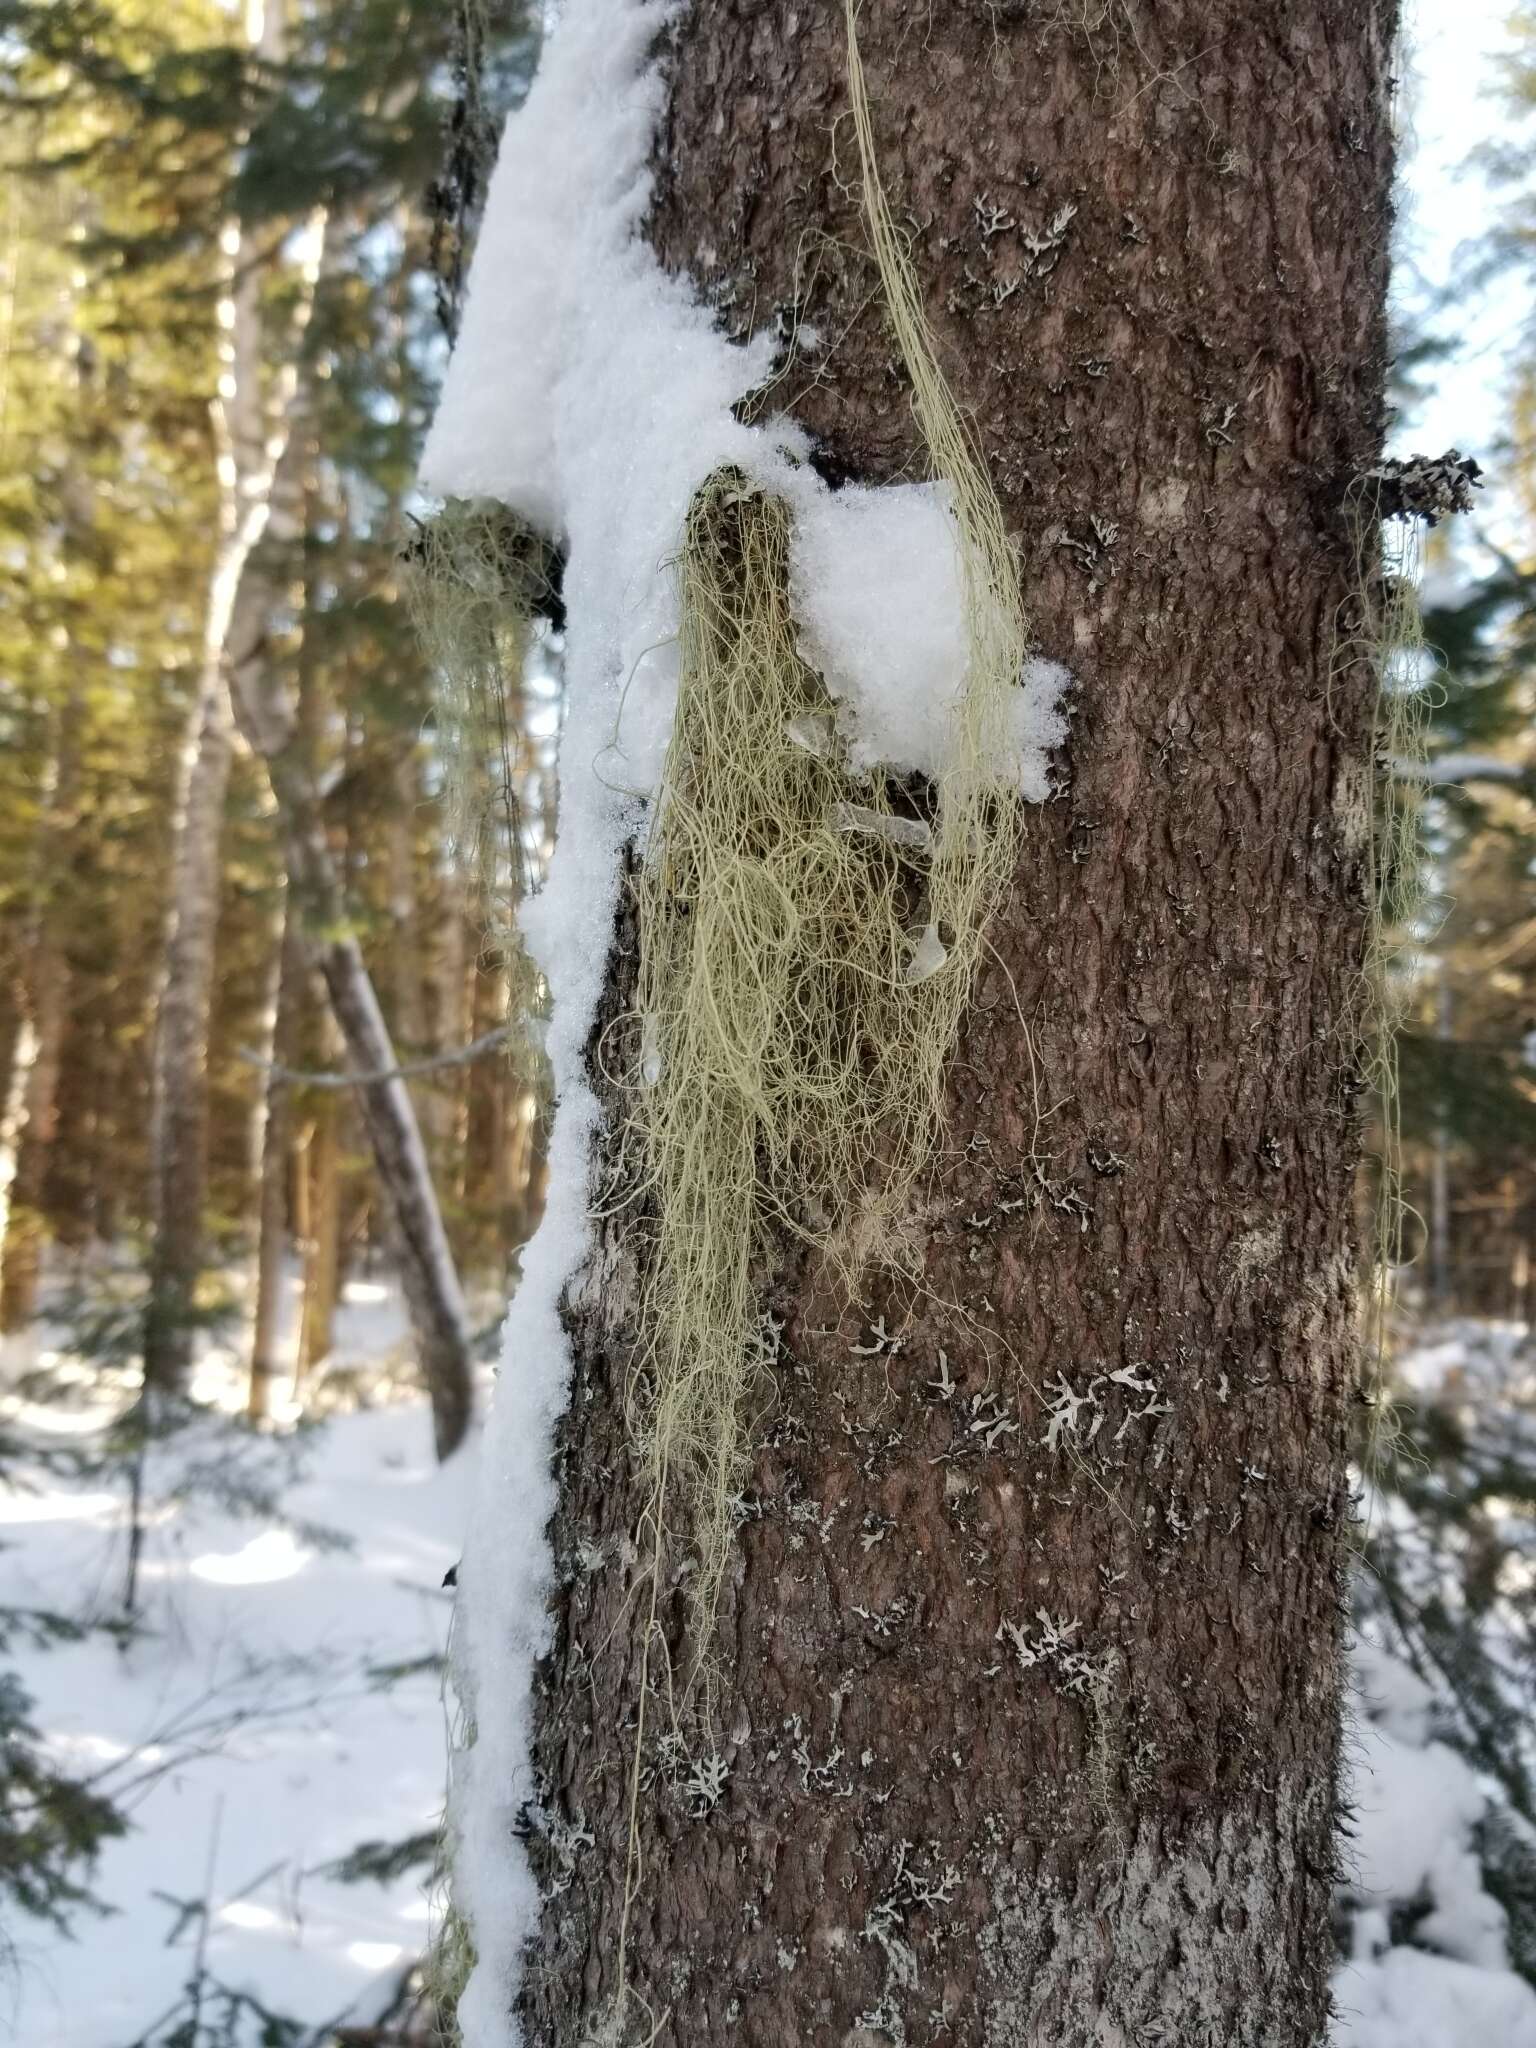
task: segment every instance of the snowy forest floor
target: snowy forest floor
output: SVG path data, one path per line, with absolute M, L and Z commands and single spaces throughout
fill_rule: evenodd
M 367 2024 L 387 2009 L 426 1942 L 431 1838 L 443 1800 L 445 1729 L 440 1672 L 451 1606 L 440 1582 L 456 1556 L 474 1449 L 436 1468 L 426 1404 L 400 1391 L 401 1318 L 383 1286 L 354 1282 L 338 1318 L 336 1356 L 356 1385 L 389 1394 L 290 1436 L 258 1438 L 214 1415 L 150 1453 L 136 1626 L 45 1647 L 14 1643 L 9 1657 L 58 1758 L 126 1808 L 131 1831 L 105 1848 L 91 1886 L 105 1912 L 78 1911 L 67 1936 L 35 1921 L 8 1926 L 0 1959 L 0 2035 L 53 2048 L 259 2042 L 266 2015 L 298 2023 L 293 2039 L 321 2048 L 337 2024 Z M 1356 1812 L 1339 1928 L 1353 1959 L 1338 1970 L 1336 2048 L 1536 2048 L 1536 1990 L 1510 1969 L 1504 1909 L 1485 1891 L 1475 1837 L 1496 1789 L 1441 1739 L 1442 1705 L 1414 1673 L 1369 1644 L 1357 1646 L 1350 1754 Z M 81 1369 L 76 1399 L 32 1402 L 16 1389 L 26 1371 L 69 1364 L 60 1331 L 44 1327 L 0 1354 L 5 1426 L 44 1455 L 7 1469 L 0 1497 L 0 1568 L 5 1604 L 51 1610 L 92 1625 L 120 1619 L 130 1517 L 126 1484 L 104 1467 L 69 1470 L 53 1454 L 87 1446 L 100 1418 L 99 1378 Z M 1456 1325 L 1405 1361 L 1413 1382 L 1508 1368 L 1523 1334 L 1507 1326 Z M 344 1877 L 338 1866 L 362 1845 L 414 1842 L 417 1858 L 392 1875 Z M 240 1393 L 234 1353 L 208 1346 L 199 1391 L 232 1407 Z
M 438 1469 L 426 1403 L 398 1397 L 286 1437 L 259 1438 L 216 1417 L 149 1453 L 137 1624 L 126 1641 L 103 1632 L 51 1647 L 15 1645 L 9 1657 L 59 1758 L 127 1810 L 131 1832 L 104 1848 L 91 1888 L 107 1911 L 75 1913 L 68 1938 L 35 1921 L 9 1925 L 0 1959 L 0 2036 L 56 2048 L 119 2048 L 165 2041 L 199 2009 L 195 2042 L 260 2040 L 264 2013 L 298 2021 L 318 2044 L 335 2023 L 376 2019 L 426 1944 L 431 1856 L 386 1881 L 342 1877 L 335 1866 L 361 1845 L 432 1837 L 442 1806 L 446 1747 L 441 1667 L 452 1601 L 441 1580 L 456 1556 L 473 1448 Z M 71 1475 L 47 1462 L 7 1469 L 0 1504 L 0 1568 L 6 1603 L 55 1611 L 91 1624 L 120 1618 L 129 1521 L 126 1483 L 101 1471 Z M 338 1314 L 335 1357 L 358 1367 L 397 1352 L 403 1325 L 384 1287 L 354 1282 Z M 8 1427 L 55 1451 L 89 1437 L 94 1407 L 83 1379 L 79 1405 L 9 1403 Z M 234 1362 L 210 1345 L 200 1372 L 201 1393 L 238 1395 Z M 46 1366 L 54 1333 L 44 1328 L 2 1363 Z

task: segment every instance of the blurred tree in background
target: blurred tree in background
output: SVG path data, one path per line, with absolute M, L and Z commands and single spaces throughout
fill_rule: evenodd
M 411 1319 L 446 1453 L 468 1413 L 469 1345 L 459 1274 L 494 1311 L 541 1197 L 538 1106 L 495 1044 L 411 1083 L 363 1090 L 301 1079 L 449 1056 L 505 1019 L 507 980 L 471 868 L 449 844 L 431 680 L 405 612 L 396 560 L 411 536 L 416 457 L 457 313 L 467 249 L 502 113 L 525 85 L 535 45 L 524 11 L 408 0 L 4 0 L 0 7 L 0 1100 L 0 1329 L 22 1331 L 97 1263 L 131 1248 L 144 1273 L 144 1393 L 115 1442 L 131 1466 L 176 1415 L 147 1396 L 188 1392 L 197 1331 L 211 1326 L 231 1275 L 247 1274 L 251 1413 L 303 1399 L 325 1367 L 344 1278 L 381 1256 L 419 1275 Z M 31 1912 L 54 1916 L 86 1900 L 77 1872 L 122 1817 L 54 1758 L 29 1721 L 25 1691 L 0 1673 L 0 1891 Z M 547 852 L 553 703 L 538 730 L 518 729 L 515 766 L 534 870 Z M 0 1640 L 73 1629 L 64 1617 L 2 1610 Z M 431 1178 L 391 1189 L 387 1177 L 420 1162 L 409 1141 L 413 1106 Z
M 1372 1416 L 1362 1454 L 1366 1493 L 1356 1605 L 1366 1636 L 1409 1664 L 1434 1696 L 1436 1735 L 1458 1748 L 1501 1794 L 1476 1833 L 1485 1886 L 1507 1911 L 1510 1963 L 1536 1984 L 1536 1791 L 1528 1735 L 1536 1715 L 1536 1629 L 1529 1587 L 1536 1562 L 1536 1036 L 1536 373 L 1528 332 L 1506 372 L 1502 428 L 1483 455 L 1496 487 L 1479 519 L 1428 535 L 1420 594 L 1427 659 L 1420 680 L 1430 707 L 1428 761 L 1396 766 L 1425 786 L 1419 825 L 1426 900 L 1401 956 L 1404 1006 L 1398 1052 L 1408 1266 L 1397 1275 L 1396 1367 L 1383 1391 L 1386 1420 Z M 1490 284 L 1531 304 L 1536 266 L 1536 9 L 1518 12 L 1503 80 L 1510 120 L 1499 148 L 1483 157 L 1508 194 L 1504 215 L 1466 249 L 1467 287 Z M 1405 350 L 1398 367 L 1408 381 L 1435 378 L 1452 347 L 1432 336 Z M 1462 338 L 1462 290 L 1440 312 L 1442 335 Z
M 501 113 L 525 81 L 534 43 L 522 14 L 372 0 L 246 9 L 110 0 L 7 1 L 0 344 L 3 812 L 0 876 L 0 1181 L 6 1185 L 0 1316 L 13 1329 L 34 1314 L 43 1249 L 139 1239 L 147 1247 L 150 1375 L 185 1384 L 197 1301 L 215 1273 L 262 1250 L 251 1400 L 260 1412 L 279 1373 L 276 1300 L 286 1250 L 303 1258 L 302 1367 L 323 1361 L 336 1290 L 349 1265 L 390 1244 L 399 1267 L 424 1269 L 418 1349 L 453 1331 L 454 1268 L 498 1290 L 539 1197 L 527 1094 L 495 1057 L 444 1068 L 413 1089 L 452 1258 L 445 1257 L 421 1188 L 399 1189 L 401 1090 L 305 1088 L 261 1067 L 372 1072 L 458 1048 L 504 1016 L 504 982 L 474 892 L 445 842 L 429 683 L 398 589 L 416 457 L 462 284 L 463 252 Z M 349 1036 L 348 995 L 371 983 L 380 1016 L 372 1037 Z M 523 736 L 520 771 L 539 780 L 548 734 Z

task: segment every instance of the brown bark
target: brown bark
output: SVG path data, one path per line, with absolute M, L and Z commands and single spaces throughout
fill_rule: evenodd
M 416 877 L 416 840 L 422 796 L 420 763 L 415 749 L 399 757 L 393 768 L 393 799 L 386 829 L 390 918 L 392 929 L 390 964 L 393 1004 L 394 1037 L 410 1056 L 419 1056 L 426 1048 L 425 1011 L 425 980 Z
M 462 1152 L 462 1194 L 460 1200 L 460 1222 L 466 1264 L 472 1257 L 482 1270 L 503 1247 L 505 1218 L 499 1201 L 508 1139 L 506 1109 L 509 1069 L 505 1056 L 475 1062 L 467 1071 L 465 1134 Z M 472 971 L 470 998 L 470 1037 L 474 1040 L 504 1024 L 508 1013 L 508 987 L 500 956 L 486 941 Z
M 1040 648 L 1078 678 L 1066 793 L 1035 815 L 952 1077 L 950 1138 L 911 1224 L 922 1289 L 874 1276 L 854 1306 L 788 1261 L 771 1302 L 784 1325 L 716 1646 L 720 1692 L 708 1727 L 652 1698 L 641 1788 L 625 2040 L 767 2048 L 941 2042 L 948 2048 L 1304 2048 L 1325 2030 L 1338 1751 L 1347 1417 L 1355 1385 L 1351 1221 L 1355 1078 L 1350 1010 L 1364 895 L 1343 801 L 1369 757 L 1367 676 L 1329 671 L 1355 569 L 1341 504 L 1380 439 L 1388 221 L 1390 0 L 907 8 L 867 0 L 860 22 L 882 164 L 957 386 L 1005 499 Z M 842 7 L 809 0 L 792 22 L 747 0 L 701 0 L 677 30 L 651 229 L 658 250 L 744 324 L 780 307 L 836 344 L 776 392 L 821 437 L 829 476 L 890 480 L 922 460 L 853 203 Z M 536 1678 L 532 1855 L 548 1894 L 519 2005 L 537 2048 L 607 2039 L 625 1891 L 631 1751 L 640 1698 L 643 1488 L 624 1425 L 634 1297 L 630 1251 L 617 1225 L 570 1311 L 577 1375 L 561 1443 L 554 1643 Z M 676 1652 L 685 1601 L 669 1580 L 658 1626 Z M 1076 1433 L 1050 1430 L 1064 1388 L 1082 1401 Z M 621 929 L 610 996 L 622 1007 L 631 935 Z
M 21 1003 L 25 1018 L 17 1033 L 10 1084 L 16 1095 L 8 1135 L 13 1165 L 0 1233 L 0 1333 L 24 1328 L 34 1315 L 47 1233 L 46 1198 L 59 1117 L 59 1098 L 71 981 L 63 927 L 67 921 L 74 837 L 81 791 L 80 730 L 84 713 L 79 690 L 70 690 L 58 715 L 53 780 L 34 854 L 39 901 L 31 919 Z M 89 505 L 89 493 L 75 491 L 74 502 Z
M 333 1093 L 317 1099 L 305 1149 L 305 1171 L 308 1179 L 307 1232 L 304 1248 L 303 1295 L 297 1374 L 300 1385 L 330 1355 L 340 1283 L 340 1150 L 338 1122 L 342 1104 Z
M 23 1329 L 35 1313 L 45 1239 L 44 1198 L 54 1139 L 68 988 L 68 964 L 55 934 L 41 929 L 33 945 L 29 974 L 28 1013 L 17 1035 L 0 1149 L 8 1152 L 13 1163 L 0 1229 L 0 1333 Z
M 284 1262 L 289 1242 L 289 1183 L 294 1144 L 292 1090 L 276 1071 L 267 1078 L 259 1155 L 259 1198 L 257 1264 L 248 1405 L 251 1418 L 264 1419 L 270 1412 L 274 1384 L 279 1376 Z M 305 973 L 300 944 L 288 916 L 285 900 L 278 950 L 277 985 L 270 1038 L 272 1060 L 280 1066 L 291 1058 L 294 1019 L 302 996 Z
M 542 1208 L 545 1158 L 539 1096 L 534 1089 L 522 1087 L 515 1090 L 504 1126 L 502 1143 L 498 1156 L 497 1211 L 503 1221 L 504 1246 L 515 1249 L 528 1242 Z

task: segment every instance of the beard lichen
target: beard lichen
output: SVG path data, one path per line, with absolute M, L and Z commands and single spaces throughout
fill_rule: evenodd
M 530 887 L 519 786 L 525 722 L 517 709 L 538 616 L 559 613 L 559 566 L 553 548 L 495 501 L 450 499 L 430 520 L 421 522 L 401 562 L 403 591 L 417 638 L 432 673 L 435 742 L 450 853 L 480 903 L 486 951 L 498 961 L 507 986 L 508 1048 L 516 1073 L 542 1104 L 548 1095 L 541 1031 L 548 993 L 517 927 L 517 909 Z
M 825 680 L 805 658 L 788 591 L 792 512 L 785 500 L 734 470 L 711 475 L 693 497 L 679 558 L 679 680 L 673 727 L 636 887 L 639 958 L 634 1108 L 649 1228 L 629 1422 L 648 1469 L 649 1588 L 641 1616 L 641 1680 L 629 1790 L 628 1845 L 613 2021 L 639 2001 L 626 1976 L 629 1921 L 642 1879 L 639 1809 L 660 1591 L 675 1545 L 685 1545 L 690 1646 L 681 1694 L 712 1719 L 710 1644 L 747 1475 L 750 1413 L 764 1361 L 762 1298 L 786 1243 L 818 1255 L 848 1284 L 871 1261 L 900 1262 L 902 1221 L 942 1125 L 945 1081 L 994 913 L 1017 861 L 1024 795 L 1014 776 L 1013 713 L 1029 650 L 1016 561 L 999 501 L 938 363 L 910 256 L 880 182 L 852 0 L 847 1 L 849 87 L 866 223 L 930 476 L 946 486 L 960 571 L 967 660 L 938 774 L 916 787 L 850 771 Z
M 1402 1016 L 1416 979 L 1415 950 L 1423 938 L 1427 896 L 1422 836 L 1422 813 L 1433 695 L 1426 682 L 1426 656 L 1418 595 L 1421 524 L 1384 497 L 1379 477 L 1368 475 L 1351 488 L 1345 512 L 1357 577 L 1336 631 L 1329 687 L 1363 663 L 1375 690 L 1370 735 L 1373 757 L 1367 768 L 1346 762 L 1341 781 L 1352 815 L 1341 822 L 1346 851 L 1358 848 L 1364 865 L 1366 933 L 1351 1022 L 1361 1053 L 1361 1077 L 1377 1123 L 1363 1272 L 1362 1393 L 1370 1409 L 1362 1457 L 1368 1474 L 1390 1456 L 1395 1430 L 1387 1383 L 1396 1280 L 1407 1262 L 1411 1208 L 1404 1194 L 1398 1052 Z
M 940 1128 L 946 1074 L 974 984 L 988 923 L 1017 859 L 1023 795 L 1000 765 L 1015 759 L 1011 719 L 1029 648 L 1016 562 L 999 503 L 938 364 L 908 250 L 894 226 L 878 170 L 852 6 L 847 17 L 850 90 L 866 220 L 930 473 L 948 488 L 963 597 L 968 665 L 950 712 L 947 755 L 934 780 L 911 788 L 849 770 L 824 680 L 805 658 L 789 597 L 790 507 L 734 470 L 712 475 L 694 496 L 679 557 L 680 674 L 674 724 L 636 888 L 639 939 L 638 1070 L 634 1100 L 650 1226 L 631 1419 L 648 1461 L 656 1558 L 675 1535 L 692 1544 L 690 1678 L 702 1674 L 746 1475 L 748 1420 L 762 1360 L 760 1304 L 785 1240 L 812 1248 L 851 1286 L 861 1267 L 896 1256 L 902 1219 Z

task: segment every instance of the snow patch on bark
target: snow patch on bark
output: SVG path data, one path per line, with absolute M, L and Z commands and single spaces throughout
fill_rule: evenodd
M 966 679 L 969 660 L 963 568 L 950 488 L 938 482 L 808 493 L 796 509 L 791 551 L 791 595 L 803 629 L 802 650 L 840 704 L 850 765 L 860 773 L 883 767 L 937 774 L 945 764 L 950 745 L 952 716 Z M 1059 664 L 1033 658 L 1020 677 L 1010 739 L 1015 755 L 1010 776 L 1033 802 L 1049 797 L 1048 755 L 1066 734 L 1058 704 L 1071 678 Z
M 549 1047 L 557 1103 L 546 1208 L 503 1332 L 503 1359 L 459 1581 L 454 1673 L 474 1739 L 455 1759 L 451 1811 L 454 1898 L 468 1922 L 477 1960 L 457 2015 L 467 2048 L 501 2048 L 522 2038 L 514 2011 L 524 1946 L 539 1925 L 540 1891 L 515 1833 L 521 1808 L 537 1796 L 530 1758 L 533 1665 L 548 1647 L 553 1433 L 567 1402 L 571 1360 L 560 1300 L 591 1250 L 590 1175 L 598 1108 L 585 1074 L 584 1046 L 603 986 L 623 847 L 642 823 L 636 797 L 653 785 L 664 753 L 676 686 L 676 600 L 668 564 L 698 479 L 716 466 L 782 463 L 781 442 L 738 425 L 730 406 L 768 370 L 768 347 L 731 348 L 681 285 L 663 276 L 637 236 L 649 195 L 648 155 L 663 88 L 646 60 L 668 10 L 627 0 L 575 0 L 552 37 L 524 110 L 509 122 L 493 179 L 461 335 L 422 466 L 425 485 L 444 495 L 496 497 L 558 541 L 565 551 L 567 717 L 560 748 L 559 838 L 545 890 L 520 912 L 525 939 L 553 991 Z

